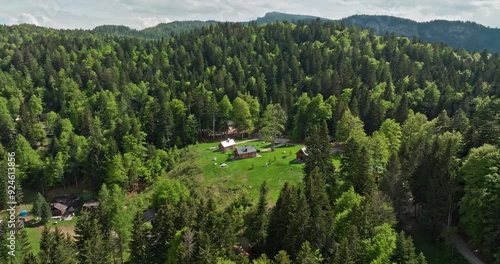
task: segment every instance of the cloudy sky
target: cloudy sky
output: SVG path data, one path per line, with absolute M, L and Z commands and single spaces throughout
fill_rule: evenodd
M 89 0 L 82 1 L 68 0 L 0 0 L 0 24 L 12 24 L 27 23 L 56 28 L 80 28 L 89 29 L 99 25 L 108 24 L 118 24 L 140 29 L 153 26 L 159 23 L 181 20 L 247 21 L 263 16 L 266 12 L 277 11 L 298 14 L 304 14 L 336 19 L 356 14 L 377 14 L 398 16 L 419 21 L 427 21 L 435 19 L 462 20 L 474 21 L 487 26 L 500 28 L 500 0 L 367 0 L 243 0 L 216 0 L 212 1 L 200 0 Z

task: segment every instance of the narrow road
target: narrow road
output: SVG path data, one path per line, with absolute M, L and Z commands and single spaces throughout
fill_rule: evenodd
M 451 239 L 455 247 L 460 254 L 467 260 L 472 264 L 486 264 L 478 258 L 470 249 L 466 243 L 457 235 L 452 235 Z

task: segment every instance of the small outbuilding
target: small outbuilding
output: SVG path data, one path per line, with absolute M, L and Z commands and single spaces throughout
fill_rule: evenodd
M 60 203 L 52 203 L 50 204 L 52 215 L 55 216 L 60 216 L 64 215 L 68 207 L 67 205 Z
M 235 145 L 236 145 L 234 140 L 228 138 L 227 140 L 221 141 L 219 145 L 219 149 L 222 151 L 233 150 L 235 149 Z
M 95 209 L 99 207 L 100 203 L 96 201 L 88 201 L 90 202 L 85 202 L 82 206 L 82 211 L 90 211 Z
M 154 217 L 155 219 L 156 214 L 155 210 L 151 209 L 148 209 L 143 212 L 144 219 L 145 221 L 150 223 L 152 224 Z
M 300 149 L 296 152 L 296 158 L 298 161 L 305 162 L 307 158 L 308 154 L 306 148 L 307 147 L 304 147 Z
M 256 157 L 257 155 L 257 148 L 256 150 L 255 146 L 246 146 L 244 147 L 239 147 L 234 150 L 234 157 L 237 159 L 242 159 Z

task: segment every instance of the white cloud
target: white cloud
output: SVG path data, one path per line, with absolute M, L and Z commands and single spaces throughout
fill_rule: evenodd
M 16 17 L 12 17 L 9 21 L 9 24 L 20 24 L 24 23 L 37 25 L 38 27 L 39 23 L 38 20 L 30 13 L 18 13 Z
M 153 27 L 161 23 L 167 23 L 172 22 L 171 20 L 166 17 L 135 17 L 130 20 L 132 20 L 132 24 L 128 25 L 131 27 L 137 29 L 142 29 L 150 27 Z
M 46 16 L 34 15 L 32 13 L 26 12 L 22 12 L 24 13 L 19 13 L 14 17 L 10 17 L 7 22 L 8 25 L 17 24 L 32 24 L 37 26 L 56 27 L 57 27 L 57 24 Z

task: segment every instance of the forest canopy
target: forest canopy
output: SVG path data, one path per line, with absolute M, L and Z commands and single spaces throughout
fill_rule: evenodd
M 18 162 L 18 185 L 41 191 L 56 187 L 82 184 L 99 193 L 101 208 L 98 213 L 79 218 L 77 241 L 74 245 L 58 231 L 44 230 L 43 239 L 64 241 L 67 248 L 49 242 L 38 257 L 44 259 L 47 252 L 74 251 L 81 263 L 108 263 L 112 257 L 136 263 L 247 263 L 251 258 L 256 263 L 290 263 L 290 259 L 303 263 L 425 263 L 425 257 L 416 253 L 410 237 L 396 231 L 397 219 L 410 207 L 414 207 L 419 220 L 439 236 L 443 226 L 460 226 L 484 252 L 487 258 L 500 260 L 500 236 L 498 212 L 500 125 L 500 58 L 498 54 L 474 53 L 389 34 L 378 36 L 372 31 L 316 20 L 311 22 L 256 24 L 222 23 L 159 40 L 105 36 L 86 31 L 55 30 L 25 25 L 0 27 L 0 155 L 14 150 Z M 306 145 L 311 157 L 305 162 L 303 183 L 297 186 L 284 184 L 274 207 L 268 208 L 268 187 L 263 183 L 258 201 L 250 201 L 243 193 L 224 203 L 206 195 L 197 185 L 196 176 L 203 174 L 191 161 L 194 155 L 188 146 L 227 132 L 229 120 L 242 133 L 253 135 L 260 132 L 273 140 L 279 133 Z M 331 161 L 329 136 L 344 147 L 340 168 L 335 168 Z M 152 225 L 142 224 L 141 214 L 151 204 L 158 212 Z M 235 253 L 234 247 L 243 236 L 251 247 L 250 255 Z M 146 193 L 141 201 L 125 201 L 129 193 Z M 97 250 L 106 241 L 112 241 L 105 253 Z M 43 263 L 75 263 L 54 259 Z M 0 167 L 7 167 L 3 158 Z M 7 197 L 1 196 L 3 206 Z

